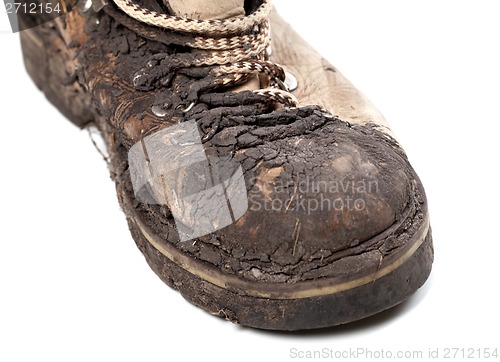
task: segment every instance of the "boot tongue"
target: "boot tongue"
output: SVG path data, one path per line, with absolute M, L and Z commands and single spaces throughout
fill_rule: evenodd
M 205 20 L 224 19 L 232 17 L 241 16 L 245 15 L 244 4 L 244 0 L 221 0 L 217 1 L 197 0 L 164 0 L 166 4 L 174 14 L 178 16 L 201 20 Z

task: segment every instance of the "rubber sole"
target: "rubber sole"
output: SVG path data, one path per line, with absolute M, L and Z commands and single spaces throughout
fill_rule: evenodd
M 173 288 L 180 291 L 184 298 L 212 314 L 223 317 L 233 322 L 256 328 L 276 330 L 295 330 L 321 328 L 352 322 L 375 314 L 392 307 L 404 301 L 423 285 L 427 279 L 431 269 L 433 257 L 432 238 L 428 223 L 415 235 L 415 240 L 405 254 L 386 267 L 372 274 L 344 284 L 336 284 L 333 280 L 323 279 L 320 283 L 308 282 L 288 286 L 288 292 L 284 286 L 268 284 L 244 282 L 207 267 L 204 263 L 194 260 L 188 260 L 186 256 L 167 249 L 157 240 L 138 217 L 129 217 L 128 222 L 134 238 L 150 266 L 162 280 Z M 130 210 L 129 206 L 124 207 Z
M 164 282 L 181 293 L 190 302 L 215 315 L 243 325 L 262 329 L 293 330 L 319 328 L 347 323 L 367 317 L 392 307 L 405 300 L 424 284 L 430 274 L 433 258 L 432 239 L 426 206 L 404 245 L 398 253 L 389 260 L 385 260 L 371 273 L 354 277 L 346 281 L 324 278 L 319 280 L 280 285 L 247 281 L 227 274 L 178 250 L 175 246 L 158 237 L 148 225 L 144 215 L 139 214 L 131 197 L 121 184 L 117 183 L 118 198 L 127 218 L 132 236 L 151 267 Z M 70 50 L 49 23 L 39 27 L 21 32 L 21 41 L 26 67 L 35 84 L 45 93 L 48 99 L 72 122 L 80 128 L 93 122 L 102 133 L 110 153 L 117 152 L 108 122 L 95 108 L 89 94 L 75 82 L 68 82 L 76 68 Z M 112 161 L 109 165 L 112 175 L 116 166 Z

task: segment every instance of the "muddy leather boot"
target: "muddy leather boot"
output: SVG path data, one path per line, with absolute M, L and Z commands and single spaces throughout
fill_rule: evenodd
M 214 315 L 250 327 L 279 330 L 313 329 L 351 322 L 377 313 L 403 302 L 424 284 L 431 270 L 433 252 L 426 197 L 420 180 L 379 112 L 337 70 L 313 50 L 275 13 L 268 0 L 227 0 L 217 1 L 185 0 L 112 0 L 108 2 L 83 0 L 74 9 L 51 21 L 38 14 L 19 17 L 24 30 L 20 34 L 26 67 L 34 82 L 73 124 L 101 135 L 105 145 L 102 150 L 116 185 L 118 199 L 126 215 L 134 239 L 152 269 L 168 285 L 181 292 L 184 298 Z

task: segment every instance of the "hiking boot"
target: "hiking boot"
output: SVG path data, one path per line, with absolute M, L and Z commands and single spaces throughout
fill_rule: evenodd
M 250 327 L 278 330 L 294 330 L 326 327 L 358 320 L 395 306 L 410 297 L 425 282 L 431 270 L 433 254 L 427 202 L 422 184 L 380 113 L 338 71 L 305 43 L 274 11 L 269 0 L 225 0 L 214 2 L 195 0 L 109 0 L 81 0 L 74 9 L 55 19 L 29 14 L 20 17 L 21 39 L 26 67 L 33 80 L 55 106 L 78 127 L 88 127 L 96 138 L 103 138 L 101 150 L 115 182 L 119 202 L 125 213 L 134 240 L 152 268 L 166 284 L 181 292 L 184 298 L 214 315 Z

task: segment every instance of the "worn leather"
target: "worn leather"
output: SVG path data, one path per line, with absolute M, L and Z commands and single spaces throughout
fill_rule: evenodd
M 353 96 L 352 104 L 361 117 L 363 100 L 336 72 L 326 69 L 333 76 L 327 86 L 320 77 L 328 66 L 314 53 L 307 57 L 305 45 L 292 36 L 297 45 L 283 43 L 293 34 L 288 28 L 275 38 L 275 56 L 300 77 L 309 77 L 296 92 L 302 104 L 319 103 L 295 108 L 278 107 L 254 93 L 214 88 L 207 69 L 191 68 L 169 73 L 170 84 L 155 78 L 146 90 L 134 87 L 134 73 L 146 66 L 153 76 L 161 74 L 173 56 L 196 57 L 183 46 L 183 36 L 144 28 L 122 17 L 113 18 L 107 13 L 83 16 L 73 12 L 53 23 L 26 31 L 21 36 L 27 70 L 49 100 L 81 128 L 91 122 L 101 131 L 109 152 L 109 168 L 134 238 L 150 265 L 165 282 L 182 293 L 185 298 L 211 313 L 241 324 L 261 328 L 291 330 L 324 327 L 348 322 L 368 316 L 400 303 L 422 285 L 429 273 L 433 255 L 424 190 L 399 144 L 367 115 L 362 122 L 354 122 L 334 108 L 324 111 L 325 104 L 343 95 L 342 103 L 348 104 L 348 94 Z M 193 124 L 200 135 L 206 155 L 226 160 L 228 164 L 241 167 L 249 203 L 247 212 L 233 224 L 188 242 L 180 242 L 169 201 L 161 205 L 142 202 L 132 187 L 130 149 L 149 136 L 187 122 Z M 180 164 L 169 176 L 174 185 L 191 184 L 190 170 Z M 151 189 L 144 189 L 146 196 L 161 190 L 153 183 Z M 165 116 L 156 115 L 152 107 L 161 106 Z M 162 62 L 150 62 L 151 56 L 161 54 Z M 289 59 L 282 54 L 292 55 L 302 50 L 298 59 Z
M 215 233 L 198 239 L 196 243 L 177 243 L 175 226 L 171 214 L 162 206 L 137 204 L 137 211 L 143 214 L 159 235 L 168 235 L 165 243 L 174 243 L 185 252 L 206 261 L 223 270 L 250 279 L 275 281 L 304 280 L 321 276 L 346 276 L 358 266 L 376 266 L 380 258 L 387 257 L 402 245 L 398 238 L 404 230 L 397 225 L 405 218 L 417 218 L 419 211 L 419 181 L 401 149 L 395 141 L 369 122 L 354 125 L 326 114 L 317 107 L 273 110 L 257 102 L 230 106 L 231 94 L 215 93 L 209 97 L 201 95 L 198 104 L 186 113 L 181 110 L 189 104 L 185 100 L 194 81 L 188 74 L 177 74 L 171 86 L 146 92 L 133 89 L 132 74 L 144 65 L 150 55 L 160 52 L 172 52 L 171 46 L 140 38 L 104 14 L 98 25 L 88 28 L 89 39 L 78 50 L 78 59 L 82 76 L 77 79 L 90 93 L 100 113 L 108 119 L 116 148 L 111 151 L 114 156 L 115 180 L 125 192 L 124 197 L 133 197 L 128 172 L 127 151 L 143 137 L 165 127 L 189 120 L 197 121 L 206 151 L 224 157 L 228 156 L 243 167 L 246 184 L 251 199 L 249 211 L 236 223 Z M 157 117 L 151 111 L 151 107 L 162 102 L 169 104 L 165 117 Z M 307 65 L 314 66 L 319 58 L 312 57 L 311 63 L 288 63 L 297 73 Z M 393 226 L 390 247 L 386 247 L 387 239 L 372 239 Z M 326 90 L 314 88 L 312 84 L 301 91 L 308 103 L 313 101 L 306 91 L 314 93 Z M 345 256 L 357 261 L 346 265 Z M 219 101 L 227 106 L 214 106 Z M 273 209 L 273 202 L 280 207 Z

